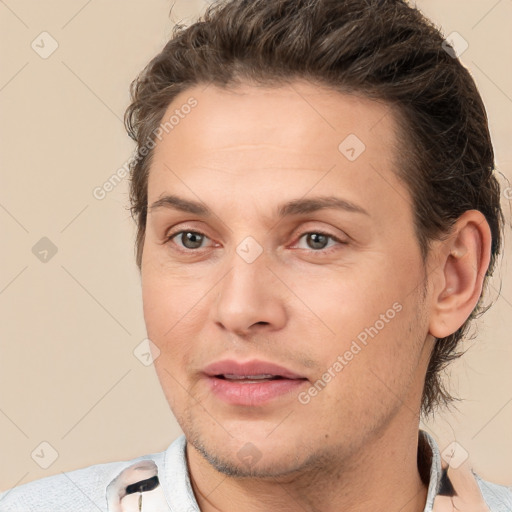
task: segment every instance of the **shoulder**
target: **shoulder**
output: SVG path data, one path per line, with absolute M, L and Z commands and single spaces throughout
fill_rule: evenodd
M 43 478 L 8 490 L 0 494 L 0 512 L 60 512 L 103 511 L 107 511 L 106 490 L 112 481 L 117 479 L 126 468 L 143 461 L 152 461 L 157 468 L 161 465 L 165 452 L 141 456 L 134 459 L 95 465 Z
M 476 479 L 485 502 L 491 512 L 512 512 L 512 488 L 485 481 L 475 474 Z

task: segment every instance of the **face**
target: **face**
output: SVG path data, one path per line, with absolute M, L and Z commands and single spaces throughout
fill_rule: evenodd
M 393 114 L 386 105 L 363 98 L 346 95 L 299 81 L 290 85 L 271 88 L 241 85 L 231 90 L 205 86 L 188 89 L 172 102 L 162 122 L 177 116 L 162 134 L 155 148 L 148 183 L 148 219 L 142 259 L 143 303 L 148 335 L 161 352 L 155 365 L 164 393 L 189 442 L 220 471 L 240 475 L 284 475 L 318 463 L 335 454 L 337 460 L 348 460 L 385 430 L 416 418 L 428 359 L 428 315 L 423 300 L 424 267 L 414 232 L 411 194 L 395 176 L 396 133 Z

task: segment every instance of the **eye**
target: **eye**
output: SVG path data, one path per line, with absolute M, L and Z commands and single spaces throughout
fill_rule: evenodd
M 306 243 L 309 247 L 298 247 L 302 249 L 308 249 L 317 252 L 323 251 L 328 252 L 337 244 L 347 244 L 330 234 L 318 231 L 313 231 L 302 234 L 299 238 L 299 241 L 305 238 Z M 335 243 L 332 245 L 328 246 L 329 239 Z
M 299 242 L 304 239 L 308 247 L 297 247 L 300 249 L 305 249 L 314 252 L 329 252 L 335 248 L 336 244 L 341 244 L 343 245 L 347 243 L 328 233 L 317 231 L 310 231 L 302 234 L 299 238 Z M 165 243 L 172 242 L 178 246 L 179 250 L 186 251 L 192 251 L 206 247 L 202 243 L 209 239 L 206 235 L 200 232 L 189 230 L 183 230 L 171 234 L 166 237 Z M 328 244 L 331 240 L 331 245 Z
M 193 250 L 202 248 L 202 244 L 208 237 L 202 233 L 194 231 L 188 230 L 184 230 L 169 235 L 166 240 L 166 242 L 174 241 L 178 246 L 185 250 Z

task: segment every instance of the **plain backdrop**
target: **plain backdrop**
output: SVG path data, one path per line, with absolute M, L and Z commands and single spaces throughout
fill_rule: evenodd
M 168 40 L 175 22 L 188 23 L 207 6 L 203 0 L 106 0 L 50 0 L 43 2 L 0 0 L 0 32 L 3 62 L 0 68 L 1 148 L 0 220 L 2 245 L 0 269 L 0 490 L 57 473 L 104 462 L 129 459 L 148 453 L 163 451 L 181 432 L 164 398 L 152 366 L 146 366 L 133 354 L 145 336 L 139 277 L 133 254 L 134 226 L 129 213 L 126 178 L 101 201 L 92 192 L 127 162 L 134 148 L 121 123 L 131 80 Z M 512 385 L 510 333 L 512 329 L 512 286 L 509 243 L 488 293 L 495 304 L 477 324 L 477 338 L 464 343 L 468 353 L 450 369 L 452 388 L 462 399 L 456 412 L 444 412 L 422 426 L 436 437 L 442 450 L 455 440 L 468 452 L 476 471 L 488 480 L 512 485 Z M 456 30 L 469 45 L 461 58 L 476 80 L 487 107 L 501 182 L 507 187 L 505 176 L 512 180 L 512 72 L 512 0 L 424 0 L 416 3 L 447 35 Z M 511 189 L 502 198 L 509 228 Z

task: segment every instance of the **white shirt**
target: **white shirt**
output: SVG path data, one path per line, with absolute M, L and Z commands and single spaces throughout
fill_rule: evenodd
M 127 461 L 100 464 L 40 479 L 11 489 L 0 494 L 0 512 L 125 512 L 138 511 L 139 500 L 142 495 L 142 512 L 200 512 L 190 482 L 186 459 L 186 440 L 184 435 L 177 439 L 163 452 L 143 456 Z M 427 501 L 423 512 L 433 512 L 453 509 L 439 506 L 440 500 L 435 498 L 446 492 L 451 487 L 441 466 L 441 457 L 438 447 L 430 435 L 420 430 L 420 439 L 419 453 L 427 472 L 430 465 Z M 474 475 L 486 506 L 490 512 L 512 512 L 512 489 L 487 482 Z M 440 499 L 451 501 L 445 496 Z

